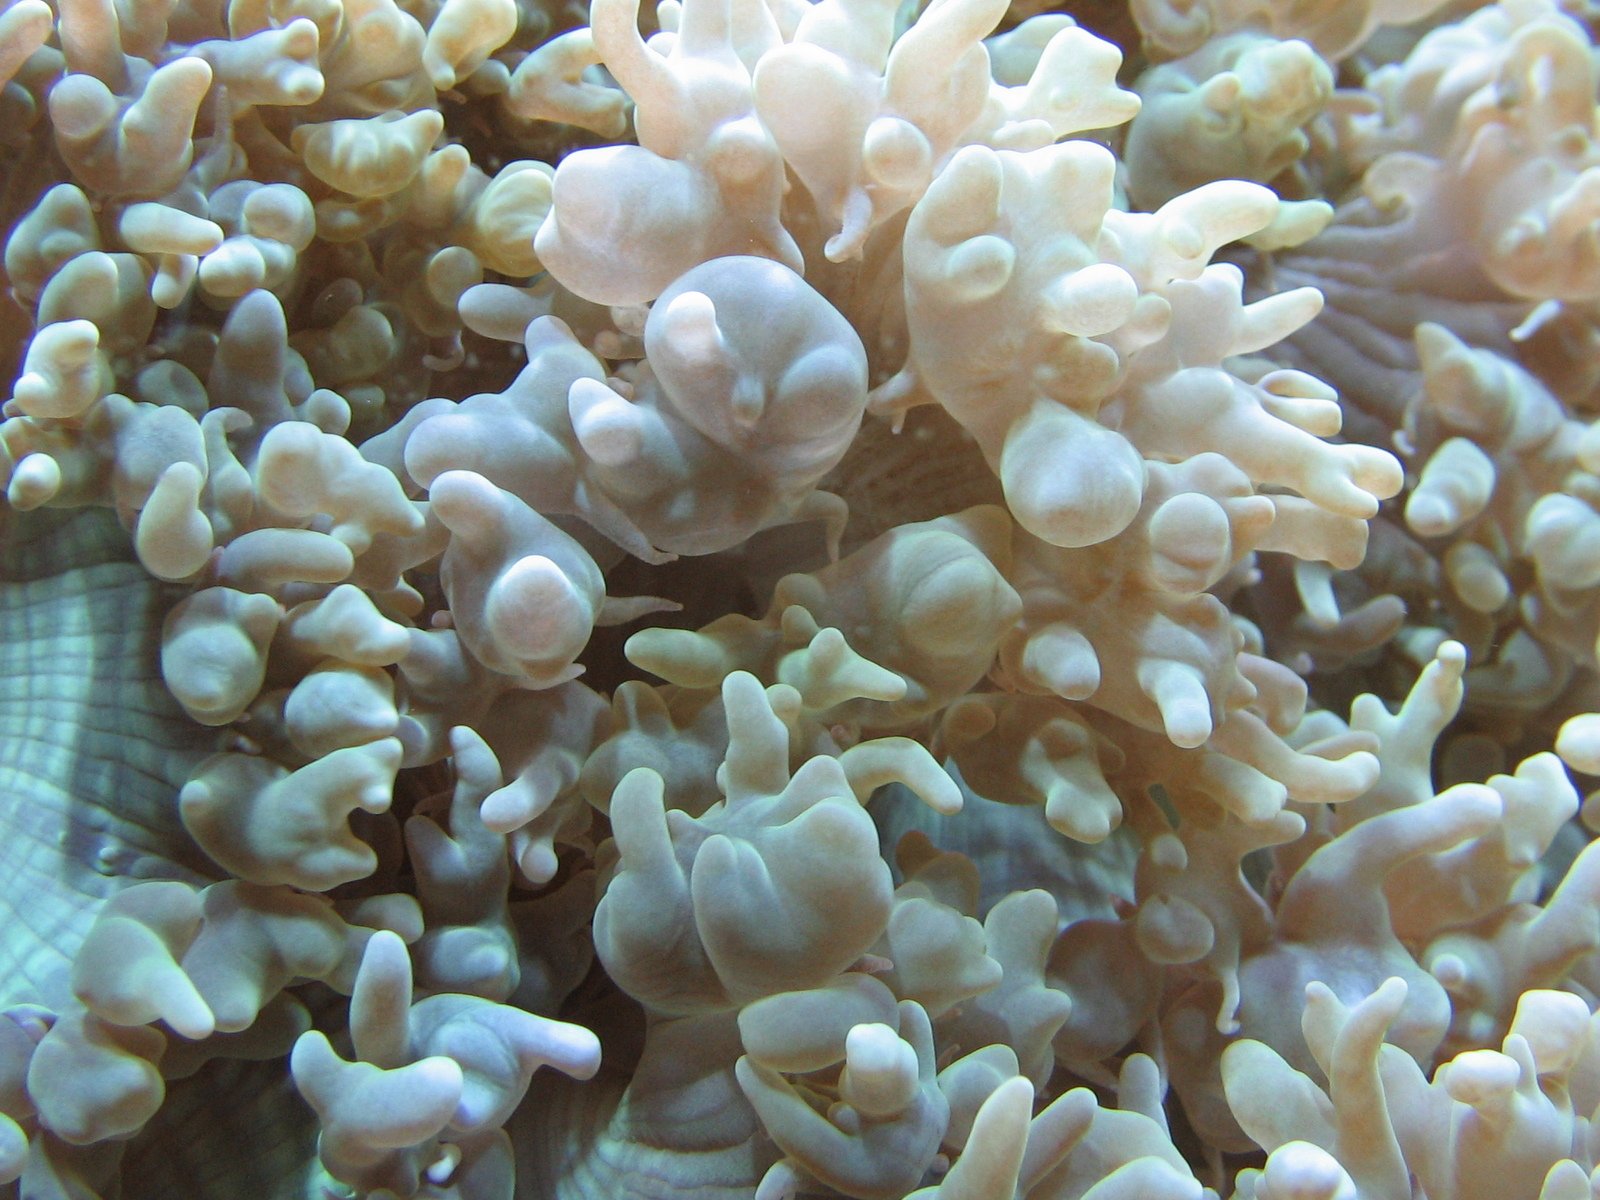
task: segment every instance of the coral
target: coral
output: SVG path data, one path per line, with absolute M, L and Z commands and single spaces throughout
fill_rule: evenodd
M 499 0 L 0 0 L 0 158 L 9 390 L 0 411 L 0 901 L 0 1190 L 21 1197 L 415 1197 L 436 1200 L 841 1196 L 867 1200 L 1582 1200 L 1600 1180 L 1600 809 L 1600 438 L 1595 15 L 1555 0 L 1133 3 L 1058 11 L 1000 0 L 594 0 L 586 5 Z

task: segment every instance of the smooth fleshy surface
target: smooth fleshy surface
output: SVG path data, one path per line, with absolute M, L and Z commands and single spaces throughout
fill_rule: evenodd
M 25 1200 L 555 1200 L 1017 1200 L 1594 1200 L 1600 1175 L 1600 809 L 1600 371 L 1600 89 L 1594 13 L 1556 0 L 1041 4 L 1025 0 L 551 0 L 0 0 L 0 168 L 8 351 L 0 455 L 0 1188 Z

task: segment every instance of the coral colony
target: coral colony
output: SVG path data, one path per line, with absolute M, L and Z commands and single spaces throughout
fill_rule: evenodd
M 1004 0 L 463 0 L 0 0 L 0 146 L 8 366 L 0 447 L 0 1188 L 25 1200 L 789 1200 L 1595 1200 L 1600 1183 L 1600 807 L 1581 798 L 1600 774 L 1600 13 L 1581 0 L 1137 0 L 1051 12 Z

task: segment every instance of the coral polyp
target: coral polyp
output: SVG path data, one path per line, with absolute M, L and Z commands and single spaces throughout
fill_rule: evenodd
M 14 346 L 0 426 L 0 893 L 0 1186 L 22 1198 L 557 1200 L 839 1196 L 870 1200 L 1580 1200 L 1600 1194 L 1600 861 L 1586 781 L 1600 773 L 1599 155 L 1593 14 L 1576 4 L 1215 0 L 1046 9 L 996 0 L 592 0 L 588 7 L 513 0 L 0 0 L 0 204 Z

